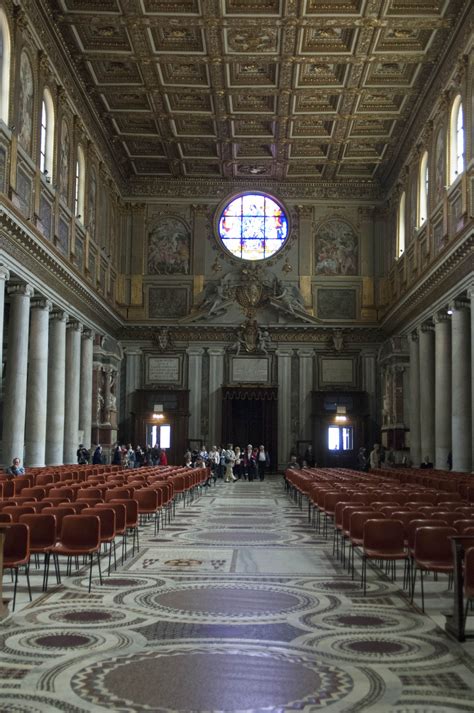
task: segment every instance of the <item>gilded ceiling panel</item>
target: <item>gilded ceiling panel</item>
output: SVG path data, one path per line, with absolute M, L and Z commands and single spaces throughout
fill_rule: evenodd
M 308 178 L 314 186 L 317 181 L 361 181 L 377 190 L 407 145 L 407 131 L 414 131 L 413 118 L 438 75 L 440 61 L 469 25 L 465 21 L 473 11 L 470 0 L 99 0 L 23 0 L 26 7 L 44 6 L 62 50 L 57 56 L 70 56 L 79 83 L 78 93 L 93 104 L 92 121 L 101 124 L 96 134 L 105 137 L 123 180 L 141 187 L 146 182 L 132 176 L 232 178 L 268 178 L 279 181 Z M 38 28 L 39 36 L 52 36 L 48 29 Z

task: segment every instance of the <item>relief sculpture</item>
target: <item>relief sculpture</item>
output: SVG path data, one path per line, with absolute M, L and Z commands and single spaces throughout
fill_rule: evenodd
M 316 251 L 316 273 L 326 275 L 356 275 L 358 270 L 358 239 L 353 229 L 347 222 L 337 219 L 331 219 L 322 225 L 316 233 L 317 246 Z

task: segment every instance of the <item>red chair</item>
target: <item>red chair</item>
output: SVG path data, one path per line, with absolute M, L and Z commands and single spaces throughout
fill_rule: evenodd
M 42 487 L 35 486 L 33 487 L 23 488 L 21 493 L 22 497 L 30 497 L 38 501 L 42 500 L 46 494 L 46 490 Z
M 422 605 L 422 610 L 424 613 L 424 591 L 423 574 L 426 570 L 435 573 L 445 573 L 452 577 L 454 566 L 453 556 L 451 542 L 449 538 L 458 534 L 455 528 L 447 526 L 443 527 L 425 527 L 420 527 L 416 530 L 413 556 L 414 568 L 412 584 L 411 600 L 413 603 L 416 581 L 416 576 L 417 570 L 420 570 Z
M 32 599 L 31 589 L 29 575 L 29 563 L 30 559 L 29 540 L 29 533 L 28 526 L 22 523 L 13 523 L 4 526 L 5 538 L 4 545 L 3 570 L 8 569 L 15 571 L 14 588 L 12 607 L 12 611 L 15 610 L 18 580 L 18 572 L 20 566 L 25 566 L 25 571 L 30 602 Z
M 132 532 L 132 557 L 135 552 L 135 541 L 137 546 L 137 553 L 139 550 L 139 529 L 138 524 L 139 520 L 138 503 L 135 499 L 117 499 L 110 501 L 110 504 L 123 504 L 126 510 L 126 526 L 127 532 Z
M 11 523 L 12 521 L 11 515 L 7 513 L 1 512 L 0 513 L 0 524 L 2 524 Z
M 76 514 L 73 508 L 66 505 L 61 506 L 54 506 L 49 508 L 45 508 L 42 510 L 42 514 L 54 515 L 56 522 L 56 533 L 58 538 L 61 539 L 61 530 L 63 521 L 66 516 L 72 515 Z
M 48 499 L 53 498 L 61 498 L 64 500 L 66 499 L 72 502 L 75 498 L 75 494 L 76 492 L 74 488 L 68 487 L 56 487 L 49 490 L 48 495 Z
M 109 545 L 108 572 L 110 576 L 112 552 L 114 556 L 114 567 L 116 571 L 116 551 L 115 547 L 116 527 L 116 516 L 113 508 L 104 508 L 97 507 L 93 508 L 88 508 L 87 512 L 83 515 L 86 517 L 93 515 L 99 517 L 100 523 L 100 542 L 106 546 Z
M 473 546 L 466 549 L 464 557 L 464 594 L 466 601 L 464 615 L 464 630 L 465 627 L 470 600 L 474 599 L 474 546 Z
M 35 555 L 44 554 L 43 592 L 47 590 L 49 571 L 50 558 L 53 547 L 56 541 L 56 520 L 54 515 L 42 514 L 25 514 L 20 517 L 20 522 L 28 526 L 30 537 L 30 553 Z M 61 583 L 57 555 L 54 559 L 57 583 Z
M 83 514 L 79 515 L 66 515 L 63 520 L 60 541 L 55 544 L 52 553 L 68 557 L 68 572 L 70 570 L 72 558 L 76 558 L 82 555 L 90 557 L 89 593 L 91 590 L 93 565 L 94 555 L 97 555 L 97 560 L 100 582 L 102 585 L 102 577 L 100 559 L 100 518 L 96 515 L 89 515 Z
M 115 535 L 122 535 L 122 552 L 121 559 L 122 565 L 126 555 L 126 537 L 127 533 L 126 512 L 126 506 L 120 503 L 110 502 L 106 503 L 98 504 L 95 509 L 112 509 L 115 513 Z M 115 542 L 114 547 L 115 549 Z
M 158 514 L 158 510 L 160 506 L 160 491 L 148 488 L 135 491 L 133 499 L 137 501 L 138 505 L 138 511 L 141 521 L 143 522 L 145 517 L 152 517 L 154 521 L 154 534 L 157 534 L 159 525 Z
M 33 514 L 35 511 L 33 505 L 15 505 L 11 506 L 7 506 L 2 509 L 2 512 L 10 515 L 13 523 L 18 523 L 21 515 L 26 514 Z
M 407 563 L 408 554 L 404 546 L 405 533 L 402 521 L 391 519 L 368 519 L 364 525 L 362 555 L 363 564 L 362 569 L 362 583 L 364 590 L 364 595 L 366 594 L 367 576 L 367 559 L 375 560 L 388 561 L 392 566 L 392 581 L 396 580 L 396 560 L 402 560 Z

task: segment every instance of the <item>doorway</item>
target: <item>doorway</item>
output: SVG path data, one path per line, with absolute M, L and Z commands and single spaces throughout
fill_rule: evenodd
M 172 433 L 171 425 L 167 424 L 157 424 L 152 422 L 146 423 L 146 435 L 147 433 L 146 444 L 153 446 L 157 445 L 162 449 L 166 449 L 168 452 L 171 447 Z
M 249 443 L 255 447 L 264 444 L 269 453 L 272 470 L 276 469 L 278 461 L 277 446 L 277 439 L 278 427 L 277 416 L 278 392 L 276 388 L 260 387 L 249 388 L 243 387 L 229 387 L 223 388 L 222 423 L 222 444 L 232 443 L 240 446 L 243 450 Z

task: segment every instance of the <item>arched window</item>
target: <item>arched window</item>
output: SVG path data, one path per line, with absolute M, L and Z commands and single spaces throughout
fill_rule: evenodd
M 458 95 L 454 100 L 451 112 L 450 123 L 449 165 L 449 169 L 450 185 L 464 170 L 464 130 L 463 109 L 461 95 Z
M 54 110 L 52 98 L 48 89 L 45 89 L 42 102 L 41 111 L 40 149 L 40 170 L 45 175 L 52 176 L 53 168 L 54 136 Z
M 0 119 L 8 126 L 9 102 L 10 74 L 11 43 L 8 22 L 4 11 L 0 8 Z
M 234 256 L 239 259 L 253 261 L 267 259 L 279 251 L 287 241 L 289 232 L 289 225 L 287 215 L 283 207 L 275 198 L 263 193 L 245 193 L 235 197 L 223 207 L 217 216 L 217 233 L 222 246 Z
M 405 234 L 406 216 L 405 212 L 406 204 L 406 195 L 404 191 L 400 198 L 399 206 L 398 210 L 397 229 L 397 251 L 396 255 L 398 259 L 404 252 L 405 248 Z
M 85 180 L 85 162 L 84 153 L 82 148 L 79 144 L 77 151 L 77 156 L 75 170 L 75 194 L 74 211 L 76 218 L 82 221 L 84 220 L 84 210 Z
M 428 201 L 429 181 L 428 158 L 428 154 L 426 150 L 422 157 L 420 164 L 419 180 L 418 184 L 419 188 L 419 198 L 418 227 L 421 227 L 426 221 L 428 214 Z

